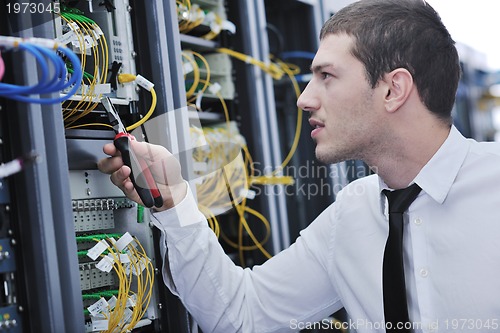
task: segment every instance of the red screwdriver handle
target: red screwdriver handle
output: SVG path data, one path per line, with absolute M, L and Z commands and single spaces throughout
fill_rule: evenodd
M 123 163 L 128 166 L 131 170 L 130 178 L 135 188 L 145 207 L 151 208 L 151 207 L 155 206 L 159 208 L 163 205 L 163 200 L 149 168 L 144 160 L 139 160 L 131 148 L 130 140 L 135 139 L 132 135 L 125 133 L 120 133 L 115 136 L 114 143 L 115 147 L 121 152 Z

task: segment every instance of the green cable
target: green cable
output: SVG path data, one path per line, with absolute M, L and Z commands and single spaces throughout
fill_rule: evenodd
M 94 80 L 94 76 L 93 75 L 89 73 L 84 71 L 83 73 L 83 77 L 90 80 Z M 73 74 L 74 70 L 71 68 L 67 67 L 68 72 L 71 74 Z
M 80 250 L 82 251 L 78 251 L 77 254 L 78 258 L 83 258 L 87 256 L 88 250 Z M 105 250 L 102 254 L 106 255 L 110 253 L 109 252 L 108 250 Z M 126 251 L 122 251 L 123 254 Z
M 109 234 L 100 234 L 81 236 L 77 236 L 76 239 L 77 243 L 88 242 L 95 242 L 95 239 L 100 240 L 112 238 L 119 238 L 123 236 L 123 234 L 115 233 L 111 233 Z

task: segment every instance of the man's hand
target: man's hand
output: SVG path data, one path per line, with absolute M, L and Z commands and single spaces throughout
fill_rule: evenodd
M 160 208 L 154 208 L 158 211 L 165 210 L 171 208 L 180 202 L 186 196 L 187 187 L 181 175 L 181 170 L 180 165 L 176 158 L 164 147 L 134 140 L 135 141 L 131 141 L 132 148 L 137 156 L 145 160 L 150 167 L 151 172 L 163 197 L 163 206 Z M 98 169 L 104 173 L 111 174 L 110 178 L 113 184 L 120 188 L 126 196 L 137 203 L 143 204 L 129 177 L 131 172 L 130 168 L 124 165 L 120 153 L 112 143 L 104 145 L 103 150 L 105 154 L 110 155 L 110 157 L 102 159 L 98 162 Z

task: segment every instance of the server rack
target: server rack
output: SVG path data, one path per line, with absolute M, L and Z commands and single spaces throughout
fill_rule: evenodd
M 2 100 L 2 124 L 5 128 L 3 161 L 31 152 L 38 154 L 38 160 L 7 181 L 15 184 L 4 197 L 3 210 L 10 209 L 9 218 L 13 227 L 7 238 L 15 240 L 16 268 L 7 275 L 16 274 L 16 297 L 5 306 L 17 319 L 16 331 L 22 332 L 83 332 L 89 330 L 89 319 L 82 314 L 82 275 L 86 280 L 86 261 L 80 261 L 76 254 L 79 249 L 75 241 L 74 221 L 81 218 L 83 225 L 90 213 L 78 211 L 80 202 L 111 198 L 121 209 L 103 209 L 104 223 L 114 219 L 113 231 L 134 233 L 144 243 L 157 271 L 161 269 L 157 245 L 158 235 L 153 228 L 135 223 L 135 212 L 110 183 L 106 186 L 107 177 L 96 172 L 95 161 L 102 157 L 101 146 L 114 138 L 111 131 L 100 129 L 65 129 L 60 104 L 45 106 Z M 289 11 L 278 12 L 276 22 L 267 14 L 276 6 L 270 1 L 232 1 L 192 0 L 202 6 L 219 6 L 238 27 L 238 38 L 224 32 L 214 41 L 179 32 L 178 8 L 174 1 L 116 1 L 101 2 L 119 8 L 124 15 L 130 15 L 130 63 L 135 65 L 135 71 L 154 81 L 158 97 L 155 121 L 144 125 L 148 140 L 165 146 L 180 157 L 186 179 L 197 178 L 188 154 L 182 153 L 190 150 L 190 127 L 194 119 L 205 125 L 221 119 L 219 115 L 185 112 L 186 101 L 185 69 L 182 60 L 183 49 L 194 49 L 208 54 L 220 47 L 230 47 L 265 62 L 274 45 L 267 24 L 281 25 Z M 232 59 L 232 68 L 228 74 L 235 82 L 234 96 L 226 96 L 234 117 L 261 166 L 275 168 L 280 165 L 292 140 L 290 115 L 274 111 L 289 106 L 290 101 L 279 100 L 280 84 L 256 67 Z M 323 197 L 320 204 L 310 210 L 310 203 L 293 201 L 286 193 L 284 184 L 268 185 L 269 194 L 254 198 L 255 206 L 271 223 L 271 240 L 264 246 L 272 255 L 289 246 L 298 233 L 326 203 L 335 197 L 329 194 Z M 179 301 L 162 285 L 161 274 L 157 274 L 153 300 L 146 317 L 152 322 L 141 330 L 150 332 L 195 332 L 197 327 Z M 27 37 L 55 38 L 63 33 L 51 13 L 12 16 L 4 12 L 0 16 L 4 22 L 0 34 Z M 283 8 L 298 7 L 307 11 L 307 18 L 299 20 L 312 29 L 296 39 L 306 40 L 305 44 L 292 46 L 313 52 L 317 46 L 317 39 L 324 3 L 320 1 L 291 1 L 280 1 Z M 26 84 L 35 83 L 38 78 L 36 65 L 23 54 L 21 58 L 10 57 L 11 74 L 16 82 Z M 113 96 L 128 121 L 133 121 L 138 109 L 146 109 L 149 101 L 133 89 L 123 93 L 128 97 Z M 100 2 L 92 0 L 76 6 L 82 11 L 94 6 L 96 20 L 106 21 L 108 16 L 99 6 Z M 297 167 L 312 157 L 310 152 L 293 158 L 291 164 Z M 248 255 L 246 265 L 262 262 L 264 258 L 258 255 Z M 227 213 L 220 218 L 234 221 L 234 215 Z M 96 108 L 95 117 L 102 120 L 102 109 Z M 341 174 L 332 184 L 346 182 Z M 297 214 L 302 217 L 297 221 L 288 219 Z M 299 149 L 307 152 L 307 144 L 303 143 Z M 4 4 L 22 2 L 5 0 Z M 46 5 L 53 2 L 44 0 Z

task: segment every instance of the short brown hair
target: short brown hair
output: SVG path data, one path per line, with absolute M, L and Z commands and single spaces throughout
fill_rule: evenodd
M 441 119 L 451 124 L 451 114 L 460 77 L 460 64 L 455 44 L 437 12 L 423 0 L 361 0 L 345 7 L 332 16 L 324 25 L 321 30 L 320 39 L 330 34 L 336 34 L 345 33 L 355 38 L 352 54 L 364 64 L 367 74 L 368 80 L 374 88 L 385 73 L 388 73 L 397 68 L 405 68 L 411 73 L 422 101 L 428 109 Z

